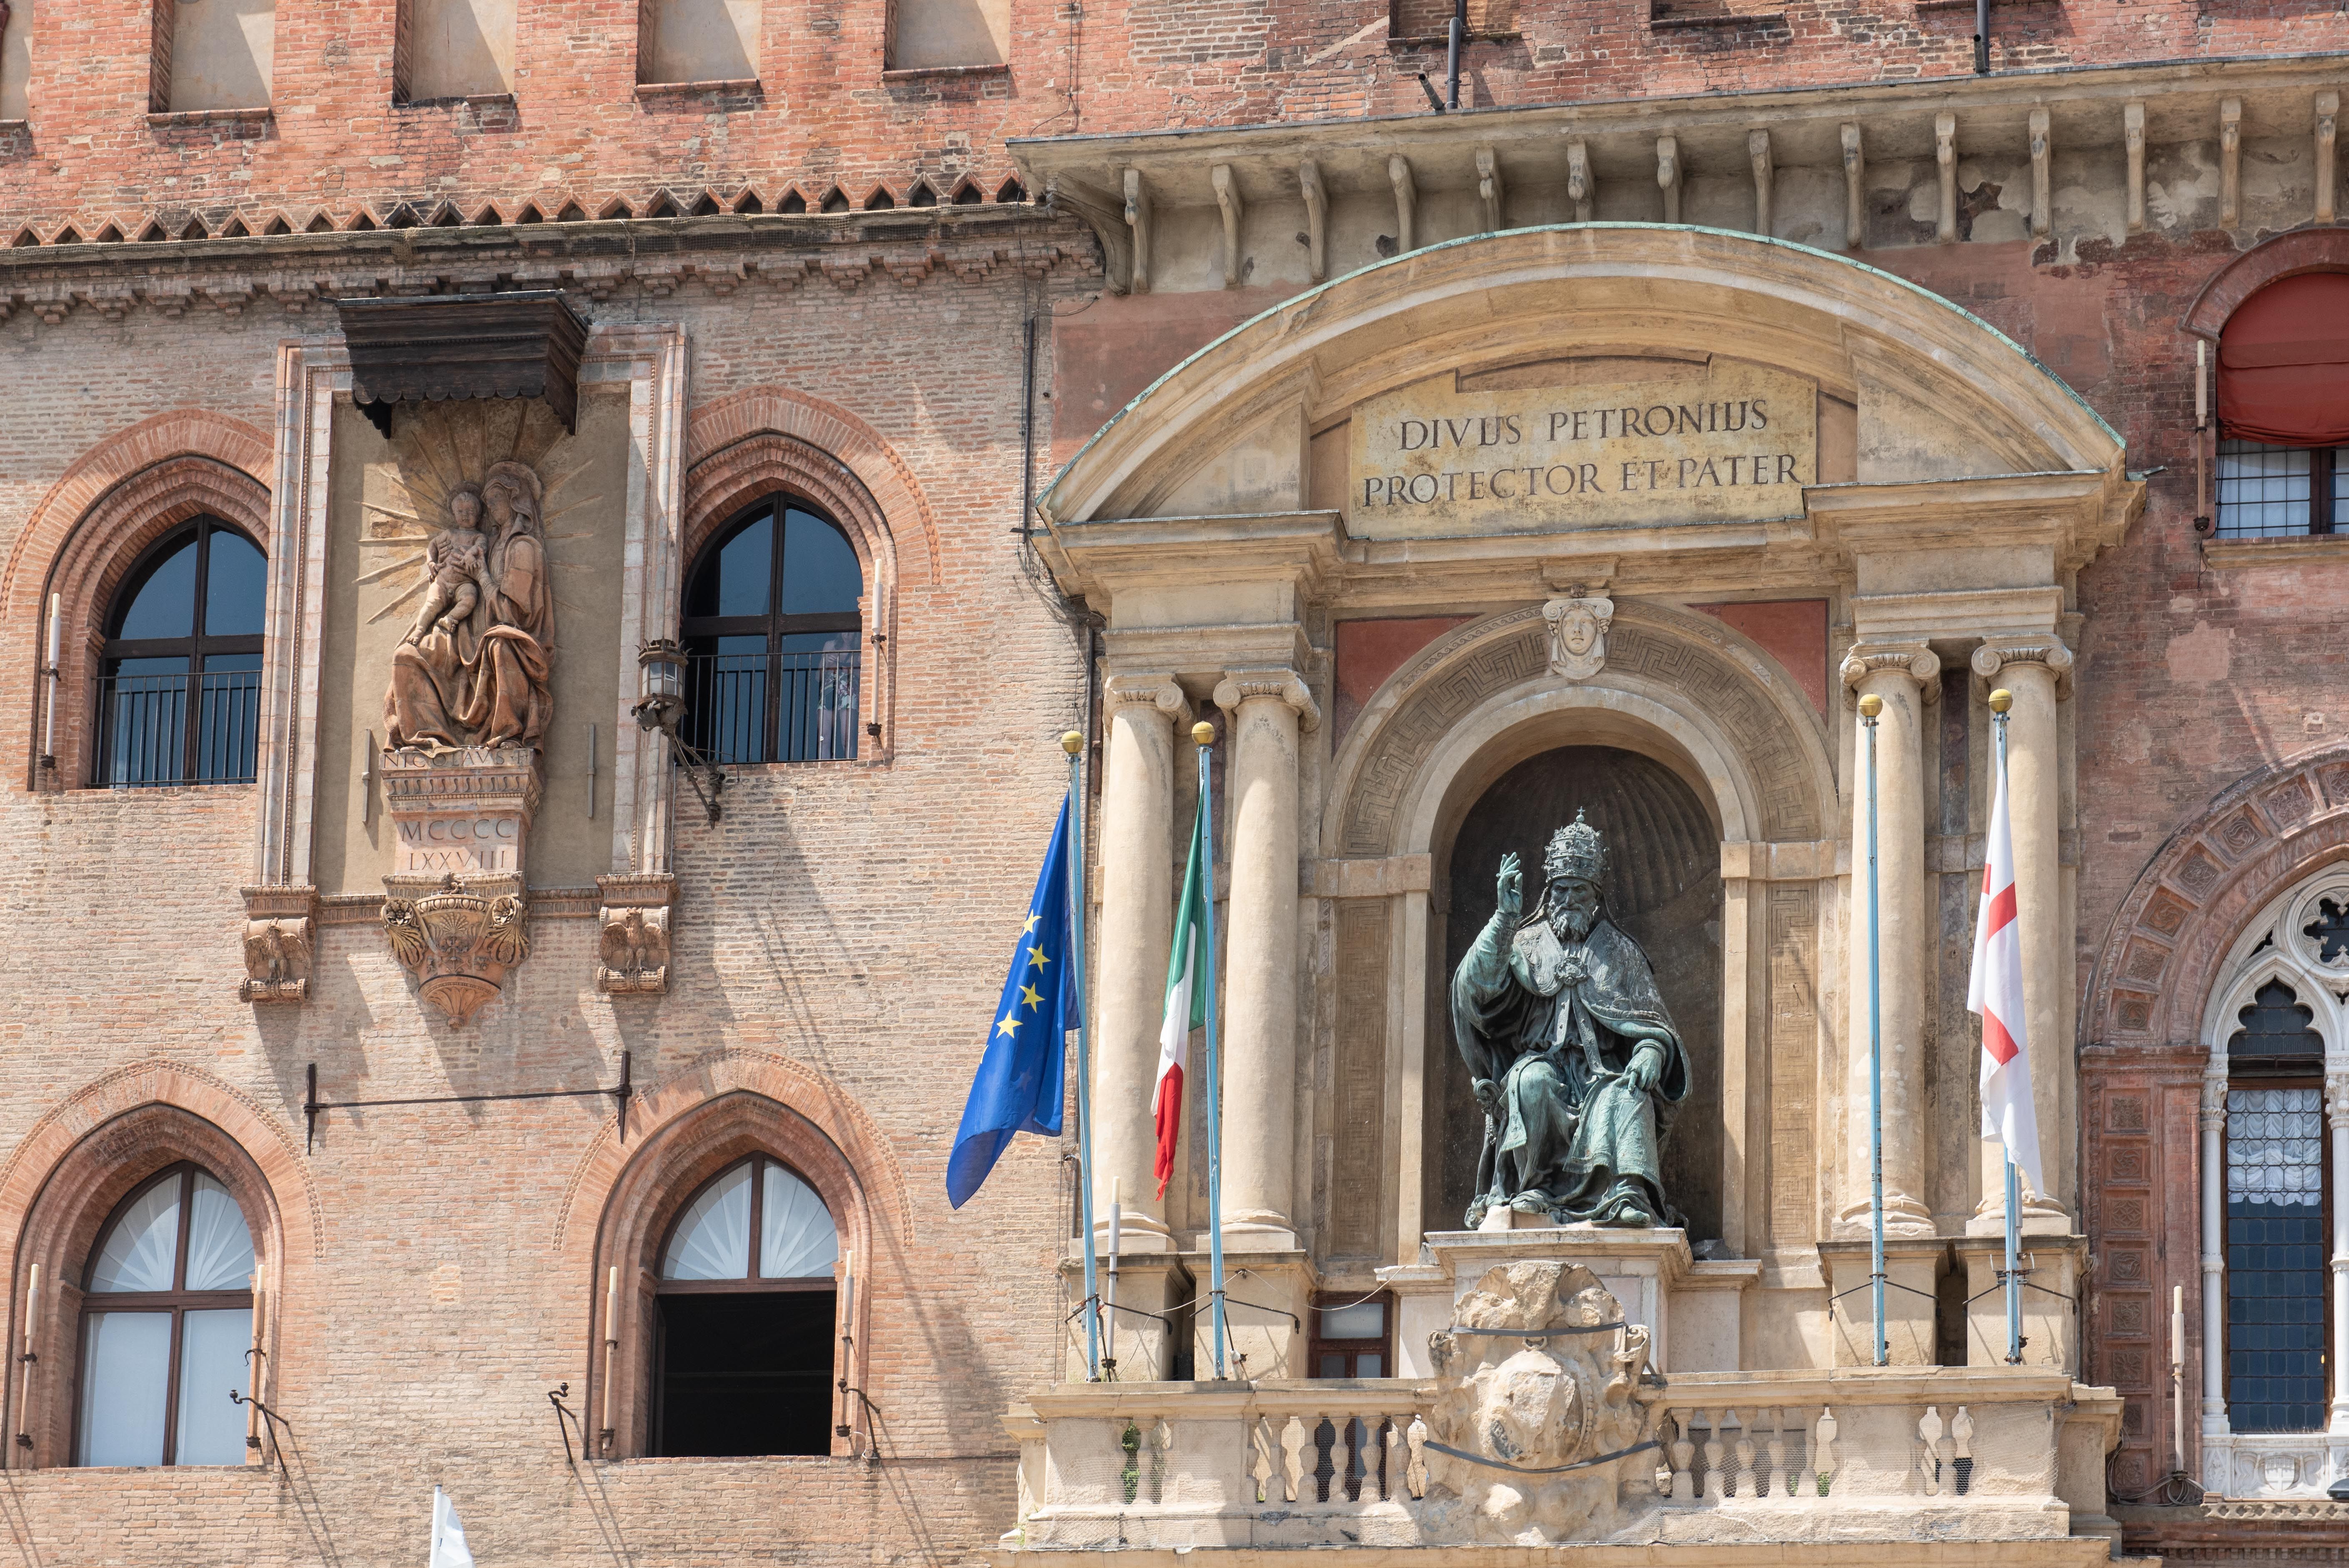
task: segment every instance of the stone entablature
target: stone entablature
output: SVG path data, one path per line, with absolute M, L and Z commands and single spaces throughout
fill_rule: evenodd
M 1101 236 L 1112 290 L 1182 292 L 1278 281 L 1301 287 L 1444 239 L 1538 223 L 1636 218 L 1740 228 L 1838 250 L 1983 240 L 2049 240 L 2063 262 L 2144 230 L 2273 232 L 2335 219 L 2335 196 L 2310 176 L 2330 166 L 2341 76 L 2330 59 L 2276 57 L 1946 78 L 1926 94 L 1902 80 L 1816 90 L 1751 91 L 1493 109 L 1470 117 L 1422 115 L 1010 141 L 1009 148 L 1030 182 L 1086 218 Z M 2162 164 L 2189 151 L 2218 173 L 2206 191 L 2159 174 Z M 1976 213 L 1972 202 L 1992 165 L 2007 165 L 1994 206 Z M 2300 171 L 2296 183 L 2271 177 L 2279 164 Z M 2257 147 L 2246 179 L 2244 144 Z

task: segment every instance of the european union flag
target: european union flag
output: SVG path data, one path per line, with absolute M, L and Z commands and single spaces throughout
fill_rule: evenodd
M 1071 979 L 1069 878 L 1070 804 L 1065 798 L 1010 963 L 1009 970 L 949 1158 L 946 1185 L 951 1205 L 958 1209 L 977 1191 L 1016 1132 L 1057 1136 L 1062 1128 L 1065 1074 L 1064 1031 L 1074 1026 L 1078 1006 Z

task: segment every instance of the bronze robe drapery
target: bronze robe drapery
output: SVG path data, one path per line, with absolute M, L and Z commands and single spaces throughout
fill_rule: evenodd
M 1602 917 L 1581 942 L 1565 941 L 1539 914 L 1511 934 L 1508 917 L 1497 912 L 1471 947 L 1452 981 L 1451 1007 L 1455 1041 L 1474 1078 L 1495 1085 L 1478 1168 L 1478 1193 L 1466 1220 L 1473 1229 L 1492 1206 L 1547 1210 L 1556 1220 L 1619 1223 L 1635 1209 L 1659 1225 L 1682 1222 L 1662 1193 L 1661 1150 L 1674 1108 L 1690 1092 L 1689 1062 L 1640 948 Z M 1652 1089 L 1633 1089 L 1621 1076 L 1642 1042 L 1655 1042 L 1664 1059 Z

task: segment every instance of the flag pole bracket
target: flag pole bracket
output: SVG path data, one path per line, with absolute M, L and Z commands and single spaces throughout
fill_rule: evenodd
M 627 1107 L 635 1094 L 632 1080 L 632 1051 L 622 1051 L 620 1082 L 613 1086 L 584 1089 L 499 1093 L 336 1102 L 321 1101 L 318 1096 L 316 1064 L 308 1064 L 305 1077 L 305 1155 L 314 1151 L 318 1116 L 326 1111 L 435 1105 L 450 1105 L 610 1096 L 616 1101 L 618 1136 L 626 1140 Z

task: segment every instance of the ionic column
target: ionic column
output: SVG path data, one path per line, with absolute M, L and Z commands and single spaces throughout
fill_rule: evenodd
M 1116 675 L 1105 681 L 1106 751 L 1100 825 L 1098 955 L 1093 969 L 1093 1205 L 1098 1226 L 1106 1227 L 1112 1179 L 1122 1186 L 1123 1248 L 1133 1252 L 1171 1250 L 1154 1172 L 1156 1139 L 1150 1102 L 1156 1073 L 1174 891 L 1172 867 L 1174 723 L 1188 711 L 1188 702 L 1171 674 Z
M 1319 711 L 1302 680 L 1292 670 L 1233 670 L 1213 694 L 1227 716 L 1231 871 L 1224 981 L 1224 1230 L 1228 1246 L 1277 1251 L 1295 1248 L 1293 1171 L 1299 1135 L 1294 1114 L 1298 992 L 1299 734 L 1319 725 Z
M 1886 1228 L 1891 1235 L 1930 1235 L 1935 1226 L 1925 1196 L 1924 957 L 1937 926 L 1927 905 L 1922 758 L 1923 707 L 1939 697 L 1939 658 L 1921 644 L 1856 644 L 1842 665 L 1843 679 L 1857 699 L 1874 694 L 1884 701 L 1877 729 L 1882 1125 Z M 1847 1178 L 1838 1220 L 1847 1227 L 1865 1228 L 1870 1209 L 1869 1091 L 1868 788 L 1866 732 L 1855 732 L 1851 916 L 1847 937 L 1850 1012 L 1847 1054 Z
M 2349 1434 L 2349 1204 L 2334 1201 L 2333 1207 L 2330 1270 L 2332 1294 L 2332 1396 L 2328 1428 L 2334 1436 Z M 2334 1171 L 2349 1170 L 2349 1075 L 2330 1075 L 2325 1082 L 2325 1102 L 2333 1166 Z
M 2222 1141 L 2225 1122 L 2227 1057 L 2214 1052 L 2205 1074 L 2199 1108 L 2202 1309 L 2199 1342 L 2202 1357 L 2201 1432 L 2205 1439 L 2205 1484 L 2216 1490 L 2222 1479 L 2210 1473 L 2208 1439 L 2228 1436 L 2230 1428 L 2225 1402 L 2225 1374 L 2222 1328 L 2226 1321 L 2224 1245 L 2225 1188 Z
M 2007 728 L 2010 820 L 2013 844 L 2027 1040 L 2044 1189 L 2026 1196 L 2024 1216 L 2041 1230 L 2053 1221 L 2068 1232 L 2077 1199 L 2075 1174 L 2076 1084 L 2073 1034 L 2073 932 L 2060 857 L 2062 764 L 2056 710 L 2075 659 L 2062 641 L 2049 636 L 1982 646 L 1971 657 L 1974 674 L 2013 695 Z M 1990 1167 L 1987 1155 L 1983 1210 L 2003 1216 L 2003 1162 Z

